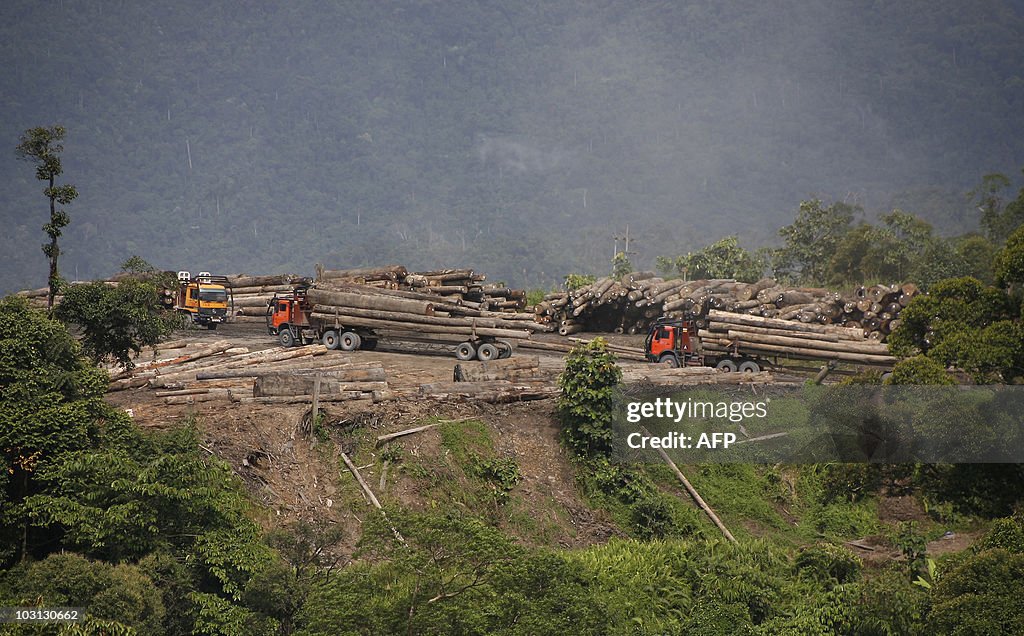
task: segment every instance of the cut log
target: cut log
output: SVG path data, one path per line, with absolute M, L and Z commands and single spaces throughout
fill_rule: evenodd
M 434 313 L 434 305 L 428 302 L 399 298 L 378 294 L 371 295 L 318 289 L 309 289 L 306 294 L 311 304 L 326 305 L 342 308 L 348 307 L 355 308 L 407 313 L 429 316 Z
M 316 382 L 316 375 L 304 376 L 280 375 L 268 375 L 257 377 L 254 384 L 253 397 L 260 397 L 300 395 L 312 395 Z M 383 369 L 378 370 L 365 370 L 361 372 L 352 372 L 356 377 L 349 376 L 345 378 L 326 377 L 321 372 L 320 387 L 321 397 L 353 391 L 362 392 L 368 392 L 387 389 Z

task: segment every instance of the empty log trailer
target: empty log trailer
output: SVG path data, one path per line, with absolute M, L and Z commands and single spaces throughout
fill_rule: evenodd
M 266 322 L 269 333 L 277 336 L 282 346 L 286 347 L 318 341 L 329 349 L 339 349 L 343 351 L 374 350 L 381 339 L 393 343 L 419 343 L 441 347 L 454 353 L 456 358 L 463 361 L 478 359 L 484 361 L 512 357 L 513 348 L 509 341 L 529 338 L 529 331 L 508 327 L 508 321 L 498 319 L 436 315 L 432 303 L 389 296 L 328 290 L 299 286 L 289 293 L 275 295 L 268 305 Z

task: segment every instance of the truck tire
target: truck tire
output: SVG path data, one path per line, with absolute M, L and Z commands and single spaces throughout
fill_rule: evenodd
M 463 342 L 456 347 L 455 352 L 455 357 L 461 361 L 468 361 L 474 359 L 476 356 L 476 350 L 470 342 Z
M 322 334 L 321 343 L 329 350 L 337 350 L 340 345 L 340 339 L 338 333 L 333 330 L 327 330 Z
M 212 330 L 217 330 L 217 323 L 212 322 L 207 324 L 207 330 L 213 331 Z
M 716 369 L 727 372 L 737 372 L 737 366 L 735 361 L 731 359 L 721 359 L 715 366 Z
M 488 361 L 498 359 L 500 356 L 500 351 L 494 344 L 486 343 L 480 346 L 477 352 L 477 356 L 480 361 Z
M 361 342 L 361 338 L 357 333 L 350 331 L 345 331 L 340 336 L 339 348 L 343 351 L 349 352 L 359 349 Z
M 671 353 L 664 353 L 659 360 L 659 363 L 664 364 L 672 368 L 680 368 L 680 362 L 678 358 L 675 354 Z
M 513 352 L 512 346 L 508 342 L 499 340 L 494 343 L 498 348 L 500 353 L 499 358 L 503 359 L 511 357 Z
M 759 373 L 761 369 L 760 365 L 756 361 L 752 360 L 743 360 L 738 367 L 738 371 L 742 373 Z
M 283 325 L 279 328 L 279 341 L 281 346 L 289 348 L 296 345 L 296 339 L 289 326 Z

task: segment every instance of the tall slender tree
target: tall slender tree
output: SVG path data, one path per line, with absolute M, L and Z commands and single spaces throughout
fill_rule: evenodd
M 36 178 L 49 184 L 42 191 L 49 201 L 50 215 L 49 220 L 43 227 L 50 240 L 42 245 L 42 250 L 49 260 L 48 293 L 48 307 L 52 309 L 59 282 L 58 260 L 60 253 L 58 240 L 62 233 L 62 228 L 69 224 L 70 219 L 66 212 L 57 206 L 69 205 L 78 195 L 77 189 L 71 184 L 56 185 L 56 178 L 61 175 L 63 170 L 60 155 L 63 151 L 63 140 L 67 131 L 60 125 L 27 129 L 16 148 L 17 156 L 21 159 L 32 162 L 36 165 Z

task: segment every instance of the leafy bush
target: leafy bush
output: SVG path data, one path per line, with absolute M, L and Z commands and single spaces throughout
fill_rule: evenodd
M 607 351 L 604 339 L 596 338 L 589 343 L 576 346 L 567 356 L 565 369 L 558 380 L 561 393 L 557 403 L 557 412 L 562 425 L 563 438 L 567 445 L 580 457 L 607 456 L 611 451 L 613 396 L 614 388 L 621 378 L 621 371 L 615 363 L 615 356 Z
M 892 542 L 900 551 L 904 557 L 912 579 L 916 577 L 926 563 L 927 555 L 927 542 L 925 538 L 919 531 L 916 521 L 903 521 L 898 523 L 895 532 L 892 537 Z
M 633 528 L 636 537 L 643 540 L 662 539 L 673 536 L 685 536 L 695 534 L 700 530 L 696 518 L 682 519 L 675 502 L 666 495 L 656 492 L 647 494 L 633 503 L 630 507 L 630 511 Z
M 822 488 L 821 497 L 823 503 L 830 503 L 834 501 L 841 501 L 856 502 L 877 491 L 882 481 L 882 473 L 879 465 L 867 463 L 854 463 L 850 464 L 829 464 L 824 467 L 821 483 Z
M 961 331 L 985 327 L 1008 316 L 1009 306 L 1006 296 L 1000 290 L 986 286 L 974 278 L 965 277 L 944 280 L 935 284 L 928 293 L 916 296 L 900 314 L 900 326 L 888 336 L 889 349 L 895 356 L 906 357 L 927 352 L 953 334 Z
M 862 560 L 856 555 L 847 549 L 830 543 L 819 543 L 811 546 L 801 549 L 796 558 L 795 565 L 798 572 L 817 581 L 834 585 L 839 585 L 851 582 L 857 579 L 863 565 Z
M 594 283 L 596 279 L 595 275 L 571 273 L 566 275 L 564 281 L 565 288 L 569 291 L 573 291 Z
M 695 252 L 673 258 L 658 257 L 658 268 L 667 273 L 676 273 L 684 275 L 690 280 L 709 278 L 735 278 L 742 281 L 753 282 L 761 278 L 765 267 L 764 261 L 741 247 L 736 236 L 728 236 Z
M 899 361 L 893 368 L 892 375 L 886 382 L 895 385 L 951 385 L 955 383 L 942 364 L 932 357 L 923 355 L 919 355 Z
M 996 279 L 1002 285 L 1007 286 L 1024 284 L 1024 225 L 1020 225 L 1009 237 L 1004 248 L 997 253 L 994 264 Z
M 56 309 L 56 315 L 60 320 L 78 326 L 82 332 L 82 342 L 86 353 L 97 363 L 110 358 L 127 370 L 133 368 L 132 355 L 138 355 L 143 346 L 152 346 L 172 331 L 176 323 L 174 316 L 166 313 L 162 308 L 160 291 L 155 284 L 135 278 L 129 278 L 119 282 L 118 286 L 112 287 L 101 281 L 70 286 L 65 290 L 63 299 Z
M 2 576 L 0 587 L 0 604 L 7 606 L 17 605 L 51 607 L 85 607 L 91 616 L 114 621 L 147 634 L 160 632 L 165 610 L 160 593 L 149 578 L 136 565 L 114 565 L 90 560 L 77 553 L 52 554 L 41 561 L 21 564 Z
M 475 464 L 475 470 L 476 476 L 486 481 L 491 486 L 493 499 L 498 503 L 505 503 L 508 499 L 509 492 L 518 484 L 522 477 L 520 470 L 514 458 L 495 458 L 491 459 L 476 459 Z
M 1024 325 L 1014 321 L 999 321 L 981 329 L 960 331 L 949 336 L 929 352 L 928 357 L 939 361 L 946 365 L 959 367 L 971 374 L 975 382 L 981 384 L 1007 382 L 1024 373 Z
M 986 636 L 994 634 L 1024 634 L 1024 554 L 1012 553 L 1000 548 L 993 548 L 981 552 L 942 570 L 933 588 L 933 606 L 927 621 L 927 627 L 932 633 L 953 634 L 960 636 Z

